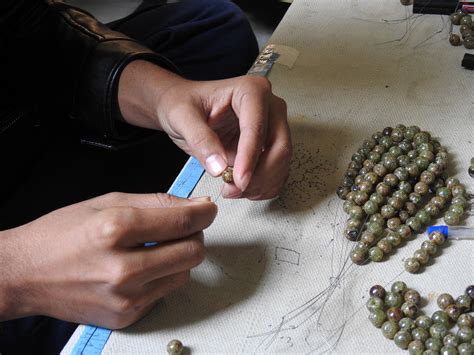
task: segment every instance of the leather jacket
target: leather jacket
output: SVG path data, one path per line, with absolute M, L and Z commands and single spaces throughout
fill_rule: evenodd
M 63 123 L 73 121 L 79 126 L 85 127 L 100 140 L 105 140 L 109 146 L 128 139 L 138 131 L 124 122 L 119 111 L 117 99 L 118 83 L 121 72 L 128 63 L 137 59 L 144 59 L 166 68 L 174 70 L 173 65 L 163 57 L 122 34 L 111 30 L 85 11 L 58 0 L 1 0 L 0 5 L 0 169 L 4 171 L 0 191 L 8 189 L 5 179 L 13 177 L 28 164 L 24 160 L 34 155 L 36 145 L 43 137 L 37 133 L 47 127 L 60 127 Z M 5 169 L 11 169 L 15 174 L 5 174 Z

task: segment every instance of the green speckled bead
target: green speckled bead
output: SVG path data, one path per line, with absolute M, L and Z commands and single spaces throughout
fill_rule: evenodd
M 383 182 L 387 184 L 388 185 L 393 188 L 394 187 L 398 185 L 399 181 L 397 177 L 393 174 L 392 175 L 391 173 L 384 176 Z
M 445 243 L 446 238 L 442 232 L 438 231 L 434 231 L 430 233 L 428 237 L 430 241 L 431 241 L 437 245 L 439 246 Z
M 360 241 L 367 245 L 371 245 L 377 240 L 377 236 L 375 234 L 367 230 L 363 232 L 360 238 Z
M 378 247 L 376 246 L 369 249 L 368 254 L 369 259 L 374 262 L 378 262 L 382 261 L 384 254 L 382 250 Z
M 429 254 L 424 250 L 420 249 L 418 249 L 414 252 L 413 257 L 421 264 L 419 265 L 423 265 L 427 264 L 430 258 Z
M 439 352 L 441 348 L 443 345 L 441 339 L 435 338 L 428 338 L 425 342 L 425 346 L 427 349 Z
M 472 17 L 470 15 L 467 15 L 463 16 L 460 20 L 460 25 L 464 25 L 471 26 L 472 22 Z
M 431 241 L 427 240 L 425 240 L 421 245 L 421 249 L 426 251 L 430 256 L 434 255 L 437 251 L 437 247 L 435 243 Z
M 363 210 L 367 215 L 371 215 L 377 213 L 378 209 L 378 205 L 374 202 L 370 200 L 368 201 L 366 201 L 363 206 Z M 357 207 L 359 207 L 358 205 Z
M 349 219 L 346 223 L 344 231 L 344 236 L 349 240 L 353 241 L 357 240 L 362 224 L 361 220 L 355 219 Z
M 409 140 L 413 140 L 415 135 L 420 132 L 420 128 L 417 126 L 411 126 L 407 127 L 404 133 L 404 137 Z
M 403 154 L 403 153 L 402 149 L 398 146 L 393 146 L 389 149 L 388 153 L 396 158 L 397 158 Z M 398 164 L 398 159 L 397 162 Z
M 457 322 L 458 327 L 464 327 L 462 326 L 473 327 L 474 325 L 474 317 L 467 313 L 463 313 L 465 314 L 461 314 L 458 319 Z
M 375 172 L 371 171 L 371 172 L 365 174 L 364 176 L 364 180 L 372 184 L 376 184 L 378 180 L 378 176 Z M 373 169 L 373 165 L 372 167 L 369 169 Z
M 354 197 L 354 201 L 357 205 L 361 206 L 367 201 L 369 197 L 367 193 L 362 191 L 356 191 Z
M 461 313 L 461 308 L 454 304 L 450 304 L 452 305 L 448 305 L 444 310 L 448 315 L 450 319 L 454 321 L 455 322 L 457 321 Z
M 400 219 L 398 217 L 395 217 L 388 219 L 386 225 L 387 223 L 387 228 L 393 231 L 397 230 L 401 223 Z
M 367 309 L 371 312 L 373 312 L 380 309 L 381 310 L 385 309 L 384 308 L 384 303 L 382 299 L 378 297 L 370 297 L 366 303 L 366 305 Z
M 399 246 L 401 243 L 401 238 L 397 231 L 389 231 L 386 236 L 385 238 L 388 240 L 393 247 Z
M 442 172 L 443 171 L 442 167 L 438 164 L 434 163 L 430 163 L 430 164 L 427 169 L 427 171 L 428 171 L 436 176 L 439 176 Z
M 387 219 L 394 217 L 396 215 L 396 211 L 392 206 L 388 205 L 383 205 L 380 211 L 382 216 Z
M 364 148 L 368 148 L 370 150 L 374 148 L 377 143 L 377 141 L 372 138 L 368 138 L 363 141 L 362 145 Z
M 388 173 L 388 169 L 386 167 L 379 163 L 374 166 L 373 170 L 379 177 L 383 177 Z
M 424 169 L 427 169 L 431 161 L 432 163 L 435 159 L 435 156 L 433 152 L 426 150 L 419 153 L 419 158 L 423 159 L 429 163 L 423 162 Z
M 405 191 L 400 190 L 396 190 L 392 195 L 392 197 L 401 199 L 404 203 L 405 202 L 408 200 L 409 193 L 408 195 Z
M 425 170 L 427 171 L 423 171 L 420 176 L 420 182 L 422 182 L 428 185 L 431 185 L 435 180 L 435 176 L 432 172 Z
M 433 152 L 434 150 L 434 148 L 432 144 L 430 143 L 422 143 L 416 148 L 418 152 L 427 151 L 427 150 Z
M 385 197 L 384 196 L 380 194 L 375 192 L 370 195 L 369 200 L 377 204 L 377 206 L 379 206 L 383 205 L 385 201 Z
M 379 213 L 377 213 L 370 216 L 369 222 L 378 224 L 383 226 L 385 222 L 385 221 L 381 214 Z
M 399 211 L 398 218 L 401 220 L 402 224 L 406 223 L 406 221 L 410 216 L 408 212 L 404 210 L 400 210 L 402 211 Z
M 391 253 L 393 248 L 392 245 L 388 239 L 384 237 L 377 242 L 377 247 L 381 249 L 385 255 Z
M 456 347 L 450 346 L 443 346 L 440 350 L 440 355 L 458 355 L 458 352 Z
M 419 193 L 413 192 L 409 194 L 409 198 L 410 202 L 411 202 L 417 205 L 421 203 L 422 197 Z
M 385 155 L 381 162 L 389 171 L 394 171 L 398 166 L 398 162 L 396 157 L 390 154 L 386 155 Z
M 410 227 L 405 224 L 404 224 L 400 226 L 397 231 L 399 234 L 401 238 L 405 240 L 409 238 L 412 234 Z
M 462 205 L 456 204 L 451 204 L 451 205 L 448 210 L 448 212 L 450 212 L 460 217 L 464 214 L 464 209 Z
M 454 13 L 450 15 L 450 19 L 452 23 L 452 24 L 457 26 L 460 25 L 461 18 L 463 17 L 463 16 L 457 13 Z
M 376 192 L 382 196 L 386 196 L 390 194 L 391 188 L 387 183 L 383 182 L 379 183 L 378 183 L 376 187 Z
M 440 196 L 448 200 L 452 198 L 452 194 L 451 190 L 445 187 L 441 188 L 438 188 L 436 192 L 437 196 Z
M 470 296 L 466 294 L 462 294 L 464 295 L 460 295 L 456 300 L 455 304 L 462 308 L 463 309 L 469 310 L 471 307 L 472 300 Z
M 464 208 L 467 204 L 467 201 L 465 197 L 463 196 L 455 196 L 457 197 L 453 197 L 451 201 L 452 205 L 459 205 Z
M 410 216 L 414 216 L 418 210 L 416 205 L 414 203 L 410 202 L 406 202 L 404 206 L 404 208 L 408 213 Z
M 414 232 L 418 232 L 421 231 L 422 227 L 423 227 L 421 223 L 418 219 L 414 217 L 409 217 L 405 224 L 411 228 Z
M 423 343 L 429 338 L 429 334 L 427 330 L 422 328 L 416 327 L 418 328 L 413 329 L 411 333 L 412 334 L 412 338 L 414 339 L 423 341 Z
M 460 344 L 459 339 L 456 335 L 448 333 L 443 339 L 443 344 L 446 346 L 452 346 L 456 347 Z
M 380 328 L 385 321 L 387 317 L 385 312 L 379 309 L 369 313 L 369 319 L 374 326 L 378 328 Z
M 440 209 L 434 204 L 430 202 L 425 205 L 424 209 L 430 216 L 431 217 L 437 217 L 439 214 L 440 213 Z
M 398 189 L 404 191 L 408 194 L 412 192 L 412 186 L 409 182 L 405 181 L 401 181 L 398 186 Z
M 431 198 L 430 202 L 436 205 L 438 208 L 443 209 L 445 206 L 447 202 L 447 200 L 445 197 L 439 196 L 435 196 Z
M 409 347 L 408 346 L 412 340 L 411 334 L 407 331 L 403 330 L 400 330 L 395 334 L 394 339 L 393 338 L 395 344 L 400 348 L 402 349 L 406 349 Z
M 443 339 L 448 333 L 448 329 L 446 325 L 442 323 L 438 323 L 436 322 L 431 326 L 429 331 L 432 338 L 434 338 Z
M 421 156 L 423 153 L 424 152 L 420 153 L 418 157 L 414 160 L 415 163 L 419 168 L 422 171 L 427 169 L 430 163 L 430 161 Z
M 349 211 L 349 216 L 354 219 L 361 219 L 364 217 L 364 213 L 361 207 L 356 205 L 353 205 Z
M 419 305 L 420 301 L 421 301 L 421 297 L 418 291 L 412 289 L 408 289 L 405 293 L 404 298 L 405 302 L 411 303 L 417 305 Z
M 379 162 L 381 158 L 381 154 L 374 151 L 371 151 L 368 156 L 368 159 L 375 163 L 377 163 Z
M 407 170 L 403 167 L 399 167 L 394 170 L 394 175 L 401 181 L 405 181 L 409 179 L 410 177 L 410 176 Z
M 460 184 L 456 184 L 458 185 L 455 185 L 451 188 L 452 194 L 453 197 L 460 196 L 464 197 L 466 194 L 466 190 L 464 186 Z
M 367 181 L 363 181 L 358 185 L 359 191 L 365 192 L 369 194 L 372 192 L 373 188 L 373 184 Z
M 403 296 L 408 289 L 406 283 L 402 281 L 397 281 L 393 283 L 391 287 L 391 292 L 397 293 Z
M 404 264 L 405 270 L 411 273 L 415 273 L 419 271 L 420 267 L 420 263 L 414 258 L 407 258 Z
M 385 298 L 384 300 L 385 304 L 389 307 L 400 307 L 402 304 L 402 300 L 403 300 L 401 295 L 397 293 L 391 292 L 386 292 Z
M 404 136 L 404 130 L 398 128 L 394 128 L 391 134 L 391 137 L 394 142 L 400 142 L 403 140 Z
M 413 160 L 418 156 L 418 152 L 415 150 L 411 150 L 407 152 L 407 156 L 412 160 Z
M 414 187 L 414 191 L 419 194 L 422 195 L 423 195 L 427 194 L 429 190 L 429 186 L 425 183 L 420 181 L 421 182 L 416 183 Z
M 381 327 L 382 333 L 385 337 L 389 339 L 393 339 L 395 335 L 399 330 L 399 327 L 397 323 L 392 321 L 385 321 Z
M 412 330 L 416 328 L 416 326 L 414 320 L 408 317 L 403 317 L 405 318 L 400 319 L 399 324 L 400 329 L 406 330 L 410 332 L 410 334 Z
M 424 343 L 422 341 L 418 340 L 414 340 L 410 342 L 407 349 L 409 354 L 410 355 L 422 355 L 425 349 Z
M 182 353 L 183 349 L 183 345 L 181 341 L 174 339 L 175 340 L 171 340 L 167 345 L 167 350 L 168 354 L 173 355 L 179 355 Z
M 366 224 L 367 231 L 374 233 L 377 237 L 381 237 L 382 236 L 384 232 L 384 228 L 380 224 L 371 222 L 370 222 Z
M 472 341 L 473 337 L 473 331 L 471 327 L 469 327 L 463 326 L 458 329 L 457 336 L 459 339 L 461 343 L 469 343 Z
M 429 143 L 431 137 L 429 133 L 425 131 L 422 131 L 414 135 L 413 141 L 415 145 L 417 147 L 423 143 Z
M 364 264 L 367 260 L 367 251 L 357 250 L 353 250 L 350 254 L 351 261 L 355 264 L 360 265 Z
M 459 355 L 473 355 L 474 353 L 474 345 L 472 344 L 467 343 L 463 343 L 459 345 L 457 349 Z
M 393 141 L 391 137 L 387 136 L 385 136 L 380 139 L 379 144 L 384 146 L 387 150 L 388 149 L 393 145 Z
M 343 209 L 346 214 L 349 214 L 350 209 L 351 209 L 353 205 L 354 207 L 354 203 L 351 201 L 345 200 L 347 201 L 344 201 L 343 205 Z
M 460 220 L 460 216 L 458 216 L 458 215 L 448 211 L 444 216 L 444 222 L 448 225 L 455 225 L 459 224 Z
M 452 189 L 453 186 L 456 185 L 460 184 L 460 180 L 455 177 L 448 177 L 445 182 L 447 188 Z
M 406 155 L 401 155 L 397 157 L 397 161 L 399 166 L 402 167 L 404 167 L 410 163 L 410 158 Z M 404 150 L 404 149 L 401 145 L 401 149 Z
M 442 310 L 444 310 L 448 305 L 455 304 L 454 298 L 449 294 L 447 293 L 443 293 L 439 295 L 437 299 L 437 303 L 438 307 Z
M 421 315 L 416 318 L 415 322 L 417 326 L 417 327 L 422 328 L 426 330 L 430 330 L 428 329 L 432 326 L 433 322 L 430 317 L 429 317 L 425 315 Z
M 356 251 L 361 252 L 365 254 L 368 252 L 368 245 L 365 243 L 361 241 L 357 242 L 356 241 L 355 247 L 354 245 L 353 251 Z
M 419 220 L 421 223 L 426 225 L 427 224 L 430 222 L 431 218 L 430 214 L 424 209 L 422 209 L 416 213 L 415 218 Z
M 446 327 L 449 326 L 449 317 L 445 311 L 439 310 L 437 311 L 436 311 L 432 314 L 431 318 L 435 324 L 438 323 L 445 325 Z

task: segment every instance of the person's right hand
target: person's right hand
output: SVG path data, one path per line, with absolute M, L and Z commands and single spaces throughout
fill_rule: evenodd
M 207 199 L 191 200 L 177 198 L 164 194 L 145 194 L 141 195 L 113 193 L 60 209 L 18 228 L 2 232 L 0 237 L 0 267 L 3 274 L 0 278 L 0 321 L 32 315 L 45 315 L 73 322 L 90 324 L 113 329 L 122 328 L 131 324 L 149 312 L 159 299 L 186 283 L 189 278 L 190 270 L 204 259 L 203 230 L 211 224 L 217 214 L 217 207 Z M 157 247 L 143 247 L 144 242 L 159 242 Z

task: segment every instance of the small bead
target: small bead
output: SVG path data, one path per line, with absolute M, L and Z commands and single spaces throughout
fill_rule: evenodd
M 418 328 L 413 329 L 411 333 L 412 334 L 412 338 L 416 340 L 420 340 L 424 343 L 429 337 L 429 332 L 425 329 L 417 327 Z
M 415 135 L 413 139 L 415 146 L 417 146 L 417 147 L 423 143 L 429 143 L 431 137 L 429 133 L 425 131 L 422 131 L 416 134 Z
M 403 140 L 404 136 L 404 131 L 401 129 L 396 128 L 392 130 L 391 137 L 394 142 L 400 142 Z
M 406 155 L 401 155 L 397 157 L 397 161 L 399 166 L 402 167 L 404 167 L 410 163 L 410 158 Z M 400 146 L 402 150 L 406 150 L 402 147 L 403 142 L 398 146 Z M 408 148 L 409 150 L 409 147 Z
M 377 204 L 377 206 L 379 206 L 383 205 L 385 201 L 385 197 L 382 195 L 376 192 L 370 195 L 369 200 Z
M 379 248 L 383 251 L 384 254 L 388 254 L 391 253 L 392 249 L 393 249 L 391 244 L 389 240 L 387 238 L 383 238 L 378 241 L 377 246 Z
M 456 185 L 460 184 L 459 180 L 455 177 L 448 177 L 446 180 L 446 187 L 450 189 L 452 189 L 453 186 Z
M 399 198 L 392 197 L 390 198 L 389 198 L 387 203 L 391 206 L 396 210 L 400 210 L 403 206 L 403 201 Z
M 377 310 L 383 310 L 384 308 L 384 303 L 382 299 L 378 297 L 373 297 L 375 296 L 371 297 L 370 297 L 366 304 L 366 308 L 371 312 L 375 312 Z
M 453 199 L 451 201 L 452 205 L 458 205 L 464 208 L 467 204 L 467 201 L 465 197 L 461 196 L 455 196 L 457 197 L 453 197 Z
M 362 191 L 357 191 L 354 196 L 354 201 L 357 205 L 361 206 L 367 201 L 369 197 L 367 193 Z
M 364 264 L 367 260 L 367 251 L 356 250 L 352 250 L 350 254 L 351 260 L 354 264 L 360 265 Z
M 423 165 L 423 169 L 427 169 L 429 165 L 429 163 L 434 161 L 435 160 L 435 156 L 434 153 L 428 150 L 425 150 L 419 153 L 419 158 L 423 159 L 424 161 L 422 167 Z
M 440 311 L 436 311 L 432 314 L 431 319 L 432 319 L 434 323 L 439 323 L 445 325 L 446 327 L 449 326 L 449 318 L 446 312 L 445 311 L 439 310 Z
M 415 217 L 411 217 L 406 221 L 406 225 L 410 227 L 414 232 L 418 232 L 421 231 L 422 227 L 422 225 L 420 221 L 416 218 Z
M 361 236 L 360 241 L 367 245 L 371 245 L 377 240 L 377 236 L 374 233 L 367 230 L 363 232 Z
M 421 249 L 424 250 L 431 256 L 437 253 L 437 246 L 434 242 L 427 240 L 429 241 L 424 241 L 421 245 Z
M 353 251 L 357 251 L 366 254 L 368 251 L 368 245 L 365 243 L 361 241 L 358 242 L 357 241 L 355 247 L 354 245 Z
M 351 208 L 349 211 L 349 216 L 353 219 L 362 219 L 364 216 L 364 212 L 362 208 L 359 206 L 355 205 L 351 207 Z
M 381 214 L 379 213 L 377 213 L 370 216 L 369 222 L 375 223 L 380 225 L 384 225 L 385 221 Z
M 465 294 L 471 297 L 471 299 L 474 299 L 474 285 L 471 285 L 467 287 L 465 291 Z
M 408 213 L 410 216 L 414 216 L 418 210 L 416 205 L 414 203 L 410 202 L 406 202 L 404 208 Z
M 364 179 L 365 181 L 370 183 L 373 184 L 377 183 L 378 179 L 378 175 L 374 172 L 370 172 L 364 175 Z M 373 169 L 373 166 L 370 168 Z
M 167 346 L 167 350 L 168 354 L 173 355 L 179 355 L 182 353 L 183 349 L 183 345 L 181 341 L 174 339 L 169 342 Z
M 418 157 L 414 160 L 415 163 L 420 169 L 422 171 L 427 169 L 430 163 L 430 161 L 422 156 L 422 153 L 420 153 Z
M 436 192 L 437 196 L 440 196 L 446 199 L 451 199 L 452 195 L 452 194 L 451 190 L 445 187 L 441 188 L 439 188 Z
M 343 205 L 343 209 L 345 213 L 349 214 L 350 209 L 351 209 L 353 205 L 354 207 L 354 203 L 351 201 L 345 200 L 347 201 L 344 201 Z
M 403 317 L 405 318 L 400 319 L 399 324 L 400 329 L 406 330 L 410 332 L 410 334 L 412 330 L 416 328 L 416 326 L 414 320 L 408 317 Z
M 474 327 L 474 316 L 471 315 L 467 313 L 462 313 L 457 320 L 457 323 L 458 327 L 466 326 L 467 327 Z
M 373 171 L 380 177 L 382 177 L 386 175 L 388 171 L 388 169 L 381 164 L 379 163 L 374 166 Z
M 371 248 L 370 248 L 368 252 L 368 255 L 371 261 L 376 262 L 380 262 L 383 258 L 384 254 L 382 250 L 378 247 L 376 246 Z
M 410 227 L 409 227 L 405 224 L 404 224 L 400 226 L 397 231 L 402 239 L 408 239 L 411 235 L 412 233 Z
M 401 309 L 403 313 L 406 317 L 413 318 L 415 317 L 418 310 L 418 308 L 415 303 L 406 302 L 402 304 Z
M 384 184 L 385 183 L 391 187 L 394 187 L 398 185 L 399 181 L 397 177 L 393 174 L 386 174 L 383 180 Z
M 377 237 L 381 237 L 383 235 L 384 231 L 384 230 L 383 226 L 377 223 L 370 222 L 366 224 L 367 231 L 374 233 Z
M 403 317 L 403 314 L 400 308 L 396 307 L 391 307 L 387 309 L 387 318 L 389 321 L 393 321 L 398 323 Z
M 411 202 L 416 205 L 420 204 L 422 197 L 419 193 L 413 192 L 409 194 L 409 198 L 410 202 Z
M 458 185 L 454 185 L 451 189 L 453 197 L 459 196 L 463 196 L 463 198 L 466 194 L 466 190 L 464 186 L 460 184 L 456 184 Z
M 363 212 L 364 212 L 368 215 L 372 215 L 378 212 L 378 207 L 377 203 L 374 202 L 370 200 L 369 200 L 365 202 L 363 206 Z
M 387 228 L 391 230 L 391 231 L 395 231 L 401 224 L 401 222 L 399 218 L 398 217 L 394 217 L 387 220 Z
M 450 15 L 450 18 L 453 25 L 460 25 L 460 22 L 462 17 L 461 15 L 457 13 L 454 13 Z
M 445 324 L 441 323 L 437 323 L 435 322 L 430 328 L 429 332 L 432 338 L 434 338 L 443 339 L 446 334 L 447 336 L 448 331 L 447 327 Z
M 401 181 L 398 186 L 398 189 L 404 191 L 408 194 L 412 192 L 412 186 L 409 182 L 405 181 Z
M 385 337 L 389 339 L 393 339 L 395 335 L 399 330 L 399 327 L 397 323 L 392 321 L 385 321 L 381 327 L 382 333 Z
M 420 265 L 420 263 L 414 258 L 408 258 L 405 260 L 404 267 L 405 265 L 405 270 L 411 273 L 415 273 L 419 271 Z
M 436 217 L 439 215 L 440 211 L 440 209 L 434 204 L 430 202 L 431 203 L 426 204 L 424 210 L 432 217 Z
M 392 195 L 393 198 L 397 198 L 403 201 L 404 202 L 408 201 L 409 194 L 402 190 L 396 190 Z
M 421 300 L 421 297 L 418 291 L 412 289 L 408 289 L 405 294 L 404 297 L 405 302 L 412 303 L 418 306 Z
M 224 170 L 224 171 L 222 174 L 222 178 L 225 183 L 233 183 L 234 179 L 233 178 L 233 167 L 229 166 Z
M 407 220 L 410 216 L 408 212 L 404 210 L 403 210 L 399 212 L 398 217 L 402 223 L 406 223 Z
M 465 15 L 467 16 L 463 16 L 460 20 L 460 25 L 466 25 L 470 26 L 472 23 L 472 17 L 469 15 Z
M 453 304 L 449 305 L 444 309 L 444 310 L 448 315 L 450 319 L 451 319 L 456 322 L 458 319 L 461 313 L 461 309 L 457 306 Z
M 443 344 L 446 346 L 452 346 L 456 347 L 459 345 L 459 341 L 458 337 L 453 334 L 447 334 L 443 339 Z
M 369 193 L 371 193 L 373 188 L 373 184 L 367 181 L 363 181 L 358 185 L 359 189 L 357 190 Z
M 442 293 L 444 294 L 440 294 L 437 299 L 437 304 L 440 309 L 443 310 L 448 306 L 454 304 L 455 302 L 453 298 L 450 294 L 446 293 Z
M 413 140 L 414 136 L 418 133 L 420 132 L 420 128 L 417 126 L 410 126 L 408 127 L 407 127 L 404 133 L 404 136 L 406 139 Z
M 423 352 L 425 349 L 424 342 L 423 342 L 420 340 L 414 340 L 410 342 L 407 349 L 410 355 L 416 355 L 423 354 Z
M 384 136 L 390 136 L 392 132 L 393 128 L 391 127 L 388 127 L 384 128 L 382 132 Z
M 458 355 L 458 351 L 457 351 L 456 347 L 450 346 L 443 346 L 440 350 L 440 355 Z
M 383 217 L 384 218 L 388 219 L 394 217 L 396 214 L 396 210 L 390 205 L 385 205 L 381 208 L 380 212 Z
M 464 327 L 466 326 L 458 328 L 457 337 L 458 337 L 461 343 L 469 343 L 472 341 L 473 337 L 473 331 L 471 327 Z
M 472 344 L 467 343 L 463 343 L 459 345 L 457 349 L 459 355 L 470 355 L 474 354 L 474 345 Z
M 447 225 L 455 225 L 459 224 L 460 220 L 460 218 L 457 214 L 448 211 L 444 216 L 444 220 Z
M 425 315 L 420 315 L 422 316 L 418 316 L 415 321 L 417 327 L 422 328 L 426 330 L 430 330 L 428 329 L 432 326 L 433 322 L 430 317 L 429 317 Z
M 442 346 L 442 342 L 441 339 L 435 338 L 428 338 L 425 342 L 425 347 L 430 350 L 434 351 L 439 352 Z
M 411 334 L 407 331 L 403 330 L 399 330 L 395 335 L 393 340 L 398 347 L 402 349 L 406 349 L 409 347 L 408 346 L 412 340 Z
M 385 312 L 382 310 L 378 309 L 369 313 L 369 319 L 374 326 L 378 328 L 380 328 L 385 321 L 387 317 Z
M 394 231 L 389 231 L 386 236 L 387 240 L 390 242 L 393 247 L 399 246 L 401 242 L 401 238 L 398 232 Z
M 447 199 L 441 196 L 435 196 L 431 198 L 430 202 L 437 206 L 439 209 L 443 209 L 445 207 L 447 200 Z
M 453 204 L 449 207 L 448 212 L 455 214 L 459 217 L 463 217 L 462 216 L 464 213 L 464 208 L 460 205 Z
M 392 292 L 386 292 L 385 298 L 384 300 L 385 304 L 389 307 L 400 307 L 402 304 L 402 297 L 400 294 Z
M 419 249 L 414 252 L 413 257 L 414 258 L 421 264 L 419 265 L 426 265 L 431 257 L 429 255 L 425 250 Z
M 445 244 L 444 243 L 446 239 L 445 235 L 442 232 L 438 231 L 434 231 L 430 233 L 428 237 L 430 241 L 431 241 L 437 245 L 439 246 L 443 244 Z
M 369 291 L 369 295 L 372 297 L 377 297 L 381 299 L 382 300 L 384 299 L 385 295 L 386 292 L 384 287 L 380 285 L 375 285 L 371 287 Z
M 469 310 L 471 307 L 472 300 L 470 296 L 466 294 L 462 294 L 464 295 L 460 295 L 456 300 L 456 305 L 464 309 Z
M 344 236 L 349 240 L 353 241 L 357 240 L 358 237 L 360 233 L 360 230 L 362 226 L 362 221 L 358 219 L 349 219 L 346 223 L 344 231 Z
M 407 290 L 408 289 L 406 283 L 402 281 L 396 281 L 392 284 L 391 288 L 391 292 L 397 293 L 403 296 Z
M 427 224 L 430 222 L 431 218 L 430 214 L 425 210 L 423 209 L 416 213 L 415 218 L 419 220 L 421 223 L 426 225 Z
M 419 181 L 421 182 L 416 183 L 414 187 L 414 191 L 417 193 L 421 195 L 424 195 L 428 193 L 429 189 L 428 185 L 426 183 Z

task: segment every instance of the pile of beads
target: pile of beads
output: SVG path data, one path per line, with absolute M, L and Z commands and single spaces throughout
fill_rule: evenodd
M 462 43 L 466 49 L 474 49 L 474 24 L 470 15 L 466 13 L 461 10 L 459 10 L 454 13 L 450 15 L 452 25 L 460 26 L 459 30 L 463 40 Z M 461 37 L 457 34 L 451 33 L 449 38 L 449 42 L 454 46 L 459 46 L 461 43 Z
M 369 312 L 369 319 L 374 326 L 381 329 L 383 335 L 387 338 L 394 341 L 397 346 L 403 349 L 408 349 L 410 354 L 474 354 L 473 332 L 474 318 L 469 312 L 474 309 L 474 285 L 468 286 L 464 295 L 459 296 L 456 301 L 448 294 L 441 294 L 437 301 L 441 310 L 434 312 L 431 317 L 418 314 L 421 297 L 417 291 L 408 288 L 404 282 L 396 280 L 388 293 L 381 285 L 376 285 L 370 288 L 369 293 L 370 297 L 366 305 Z M 456 323 L 458 327 L 457 334 L 449 333 L 449 329 Z
M 428 240 L 424 241 L 421 245 L 420 249 L 416 250 L 411 258 L 407 258 L 404 263 L 405 270 L 411 273 L 415 273 L 419 271 L 420 267 L 427 264 L 431 256 L 433 256 L 437 251 L 438 247 L 444 244 L 446 237 L 442 232 L 438 231 L 434 231 L 429 234 Z
M 451 200 L 456 207 L 450 206 L 445 217 L 446 223 L 450 225 L 458 223 L 467 202 L 464 188 L 456 178 L 448 178 L 444 172 L 448 161 L 448 154 L 445 148 L 427 132 L 415 126 L 398 125 L 394 128 L 388 127 L 381 132 L 374 133 L 371 138 L 364 140 L 363 144 L 353 156 L 343 179 L 342 184 L 337 190 L 338 196 L 344 200 L 343 209 L 350 217 L 345 226 L 344 234 L 347 239 L 359 242 L 351 253 L 352 262 L 362 264 L 369 260 L 380 261 L 404 240 L 408 239 L 413 232 L 418 233 L 446 208 Z

